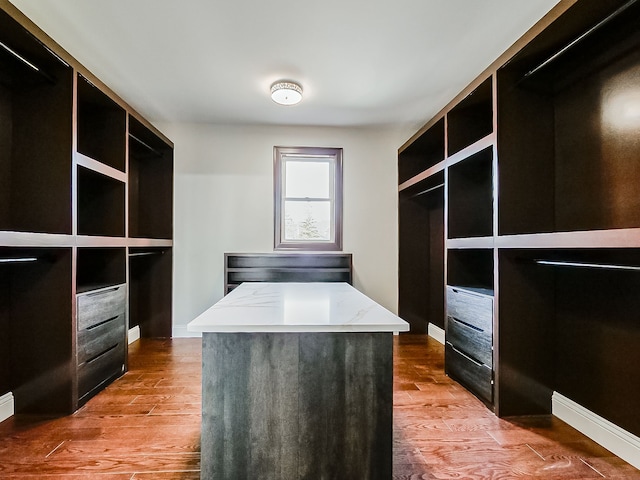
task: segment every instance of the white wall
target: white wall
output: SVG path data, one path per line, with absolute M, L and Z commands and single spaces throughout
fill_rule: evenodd
M 397 148 L 402 142 L 397 133 L 382 129 L 239 126 L 228 126 L 197 124 L 162 124 L 158 127 L 175 143 L 174 286 L 174 336 L 187 336 L 186 324 L 223 296 L 223 253 L 228 252 L 273 252 L 273 146 L 343 147 L 344 198 L 344 251 L 353 253 L 354 269 L 354 286 L 390 310 L 397 311 Z

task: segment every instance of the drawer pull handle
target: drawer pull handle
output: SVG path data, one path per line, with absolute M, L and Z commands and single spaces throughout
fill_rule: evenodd
M 448 316 L 448 318 L 459 323 L 464 325 L 470 328 L 480 332 L 484 332 L 484 330 L 478 327 L 471 324 L 458 319 L 452 316 Z
M 119 318 L 119 315 L 107 319 L 105 320 L 90 326 L 85 329 L 87 330 L 91 330 L 103 325 L 116 319 Z
M 479 367 L 483 367 L 484 365 L 483 363 L 479 362 L 473 358 L 458 349 L 450 343 L 449 344 L 454 351 L 468 360 L 474 364 Z
M 118 344 L 116 344 L 99 353 L 90 359 L 86 361 L 86 364 L 89 364 L 93 362 L 98 359 L 98 358 L 111 351 L 118 347 Z
M 109 292 L 117 291 L 120 287 L 121 286 L 117 286 L 112 288 L 102 290 L 98 292 L 87 293 L 85 296 L 89 297 L 92 296 L 101 295 L 106 293 Z

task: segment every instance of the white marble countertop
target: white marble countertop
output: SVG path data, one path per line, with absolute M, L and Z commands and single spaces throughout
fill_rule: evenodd
M 409 324 L 346 283 L 243 283 L 187 325 L 190 332 L 231 332 L 236 333 L 249 332 L 396 332 L 409 330 Z

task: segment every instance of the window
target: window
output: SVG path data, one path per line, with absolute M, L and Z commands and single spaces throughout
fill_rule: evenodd
M 342 148 L 277 147 L 274 148 L 275 224 L 275 249 L 320 250 L 342 250 Z

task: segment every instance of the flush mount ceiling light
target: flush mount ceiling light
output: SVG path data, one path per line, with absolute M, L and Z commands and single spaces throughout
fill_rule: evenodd
M 275 103 L 283 105 L 293 105 L 299 103 L 302 98 L 302 87 L 296 83 L 285 81 L 278 81 L 271 86 L 271 97 Z

